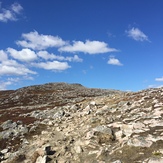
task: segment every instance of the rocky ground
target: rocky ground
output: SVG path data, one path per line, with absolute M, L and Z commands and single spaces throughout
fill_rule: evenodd
M 0 162 L 5 163 L 163 163 L 163 88 L 151 89 L 144 90 L 137 92 L 124 92 L 113 90 L 90 89 L 86 88 L 79 84 L 53 83 L 49 84 L 27 87 L 12 91 L 0 91 Z

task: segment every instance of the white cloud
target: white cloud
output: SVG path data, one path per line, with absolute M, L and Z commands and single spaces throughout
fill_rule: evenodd
M 23 80 L 34 80 L 34 77 L 27 75 L 25 76 L 23 76 Z
M 57 36 L 47 35 L 40 34 L 36 31 L 28 33 L 26 33 L 22 34 L 22 38 L 25 40 L 20 41 L 16 41 L 16 44 L 26 48 L 30 48 L 36 50 L 41 50 L 51 47 L 58 47 L 62 46 L 66 44 L 66 42 L 61 39 L 61 38 Z
M 2 13 L 0 13 L 0 21 L 5 22 L 9 21 L 7 20 L 16 21 L 16 19 L 12 13 L 11 12 L 11 11 L 3 9 Z
M 74 40 L 73 45 L 67 45 L 59 48 L 59 51 L 68 52 L 81 52 L 91 54 L 105 53 L 110 52 L 116 52 L 117 50 L 118 49 L 108 47 L 108 44 L 104 42 L 96 41 L 92 41 L 86 40 L 86 42 L 85 43 L 81 41 L 75 41 Z
M 5 61 L 4 60 L 1 64 L 0 62 L 0 76 L 5 75 L 17 75 L 15 76 L 19 75 L 24 76 L 24 75 L 33 74 L 37 74 L 37 73 L 33 71 L 28 69 L 28 68 L 23 65 L 18 63 L 14 60 L 9 60 Z
M 133 28 L 127 31 L 126 32 L 128 36 L 129 37 L 137 41 L 149 41 L 148 36 L 143 33 L 140 29 L 136 28 L 133 27 Z
M 14 82 L 15 83 L 19 81 L 21 79 L 17 77 L 18 78 L 8 78 L 7 80 L 13 83 Z
M 8 60 L 8 57 L 6 53 L 4 52 L 6 51 L 0 50 L 0 61 L 3 61 Z
M 78 57 L 78 55 L 74 55 L 74 57 L 66 57 L 66 60 L 69 61 L 78 62 L 82 62 L 83 60 L 83 59 Z
M 35 32 L 26 33 L 22 34 L 22 36 L 23 40 L 20 40 L 16 41 L 16 44 L 25 48 L 30 48 L 34 50 L 44 50 L 50 47 L 56 47 L 61 52 L 81 52 L 91 54 L 105 53 L 110 52 L 114 52 L 118 51 L 118 50 L 114 48 L 110 48 L 107 43 L 98 41 L 94 41 L 86 40 L 85 42 L 79 41 L 73 41 L 73 45 L 71 45 L 66 41 L 62 40 L 60 37 L 56 36 L 39 34 L 37 31 L 33 31 Z M 44 56 L 47 57 L 50 59 L 54 57 L 54 55 L 48 55 Z
M 53 54 L 50 54 L 46 51 L 39 51 L 37 54 L 38 56 L 46 60 L 52 60 L 57 58 L 57 56 Z
M 4 80 L 6 81 L 0 81 L 0 90 L 6 90 L 7 88 L 7 86 L 15 84 L 19 82 L 20 78 L 8 78 L 6 79 Z
M 123 64 L 117 59 L 113 56 L 110 56 L 109 61 L 108 59 L 108 64 L 120 66 L 123 66 Z
M 159 88 L 163 87 L 163 85 L 159 85 L 153 84 L 155 85 L 148 85 L 148 88 Z
M 70 68 L 70 67 L 67 62 L 51 61 L 53 62 L 44 62 L 36 63 L 32 63 L 33 66 L 40 68 L 46 69 L 47 70 L 51 70 L 62 71 L 67 69 Z
M 23 49 L 20 51 L 18 51 L 12 48 L 8 48 L 7 51 L 10 55 L 11 56 L 15 59 L 25 62 L 29 62 L 33 61 L 37 59 L 37 56 L 34 51 L 31 50 L 26 48 L 27 49 Z
M 155 81 L 162 82 L 163 82 L 163 77 L 159 78 L 156 78 Z
M 53 59 L 62 61 L 66 60 L 64 61 L 75 62 L 81 62 L 84 60 L 80 58 L 76 55 L 73 56 L 75 57 L 65 57 L 60 55 L 50 54 L 46 51 L 39 51 L 37 54 L 38 56 L 46 60 L 53 60 Z
M 11 7 L 12 11 L 18 14 L 23 10 L 23 8 L 19 3 L 15 3 L 11 5 Z
M 0 82 L 0 90 L 6 90 L 8 85 L 11 85 L 13 83 L 9 81 L 4 81 L 6 82 Z
M 17 19 L 17 17 L 23 9 L 23 8 L 19 3 L 15 3 L 11 5 L 10 9 L 5 9 L 0 7 L 0 21 L 5 22 L 10 21 L 8 20 L 12 21 L 16 21 Z

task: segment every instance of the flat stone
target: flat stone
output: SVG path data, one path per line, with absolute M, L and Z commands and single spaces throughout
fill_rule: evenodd
M 0 152 L 3 154 L 6 154 L 9 150 L 8 149 L 4 149 Z
M 160 140 L 163 140 L 163 136 L 162 135 L 158 136 L 154 136 L 150 134 L 146 137 L 146 140 L 153 141 L 151 142 L 156 142 Z
M 159 121 L 156 120 L 155 123 L 148 125 L 151 127 L 160 127 L 161 126 L 162 128 L 163 124 L 163 120 Z
M 150 163 L 163 163 L 163 158 L 149 158 L 151 159 L 147 162 Z
M 133 124 L 133 128 L 136 129 L 141 129 L 146 127 L 143 123 L 139 122 L 137 122 Z
M 127 145 L 131 146 L 140 147 L 149 147 L 154 143 L 151 141 L 147 140 L 143 137 L 135 137 L 137 138 L 132 138 L 128 140 Z
M 122 125 L 121 129 L 124 135 L 128 137 L 133 133 L 133 125 L 129 125 L 123 124 Z
M 93 129 L 93 131 L 95 131 L 107 134 L 112 135 L 112 130 L 106 126 L 102 125 L 103 126 L 98 126 Z

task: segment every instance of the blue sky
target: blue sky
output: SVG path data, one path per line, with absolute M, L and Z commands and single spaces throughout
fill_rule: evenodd
M 163 12 L 163 0 L 82 0 L 31 0 L 25 1 L 23 0 L 11 1 L 0 0 L 0 90 L 15 89 L 25 86 L 53 82 L 58 82 L 79 83 L 87 87 L 137 91 L 140 90 L 153 87 L 159 87 L 163 86 Z

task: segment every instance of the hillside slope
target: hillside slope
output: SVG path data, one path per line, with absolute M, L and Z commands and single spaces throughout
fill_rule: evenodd
M 163 88 L 143 90 L 138 92 L 124 92 L 113 90 L 92 89 L 86 88 L 79 84 L 55 83 L 49 83 L 47 84 L 27 87 L 12 91 L 0 91 L 0 161 L 3 163 L 47 163 L 96 163 L 136 163 L 140 162 L 149 163 L 163 163 Z

